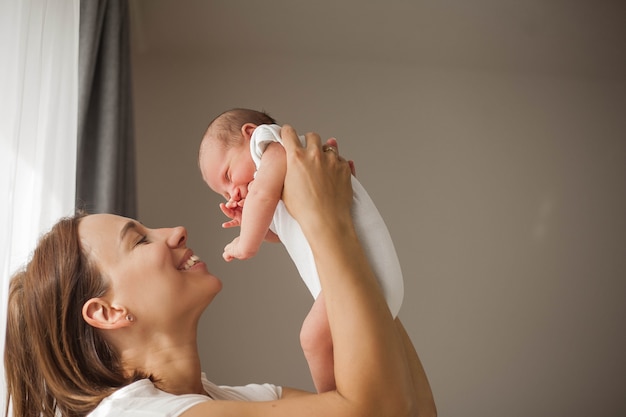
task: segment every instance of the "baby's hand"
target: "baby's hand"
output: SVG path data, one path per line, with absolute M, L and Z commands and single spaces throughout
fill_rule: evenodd
M 224 203 L 220 203 L 219 207 L 224 214 L 232 220 L 222 224 L 222 228 L 227 228 L 236 227 L 241 225 L 242 207 L 236 206 L 234 208 L 230 208 Z
M 226 202 L 225 205 L 226 207 L 231 208 L 243 207 L 244 206 L 245 198 L 244 198 L 237 200 L 232 198 Z
M 239 237 L 236 237 L 235 239 L 224 248 L 223 257 L 223 259 L 227 262 L 229 262 L 236 258 L 236 256 L 234 256 L 234 253 Z
M 254 253 L 247 251 L 243 251 L 240 245 L 240 237 L 236 237 L 235 239 L 224 248 L 223 259 L 228 262 L 234 259 L 238 259 L 243 260 L 248 259 L 254 256 Z

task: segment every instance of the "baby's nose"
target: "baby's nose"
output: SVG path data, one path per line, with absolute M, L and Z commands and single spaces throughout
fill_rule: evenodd
M 237 206 L 237 204 L 241 199 L 240 194 L 238 190 L 233 190 L 233 191 L 229 196 L 229 198 L 226 204 L 227 207 L 232 208 Z

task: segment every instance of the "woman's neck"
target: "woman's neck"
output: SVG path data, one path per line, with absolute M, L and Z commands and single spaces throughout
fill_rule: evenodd
M 201 366 L 196 341 L 194 340 L 187 343 L 179 343 L 175 344 L 163 343 L 150 344 L 144 343 L 135 347 L 125 349 L 122 353 L 122 362 L 127 370 L 132 374 L 136 369 L 153 377 L 156 387 L 163 391 L 177 395 L 184 394 L 205 394 L 201 379 Z

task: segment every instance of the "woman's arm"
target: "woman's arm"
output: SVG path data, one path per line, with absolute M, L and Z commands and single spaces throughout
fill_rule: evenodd
M 435 417 L 437 413 L 433 395 L 425 372 L 418 355 L 409 336 L 403 326 L 399 318 L 395 318 L 396 329 L 402 340 L 404 347 L 406 362 L 406 366 L 410 369 L 412 377 L 412 382 L 415 399 L 415 406 L 412 414 L 417 417 Z M 283 388 L 283 398 L 292 398 L 305 395 L 313 395 L 309 392 L 290 388 Z
M 413 370 L 407 357 L 404 338 L 395 324 L 356 235 L 350 213 L 351 200 L 350 167 L 348 163 L 331 152 L 322 153 L 319 136 L 307 133 L 307 148 L 302 148 L 293 129 L 283 125 L 282 136 L 287 154 L 287 172 L 283 197 L 288 209 L 300 224 L 312 247 L 326 300 L 334 347 L 337 390 L 321 394 L 305 395 L 298 391 L 286 390 L 284 399 L 270 402 L 244 403 L 210 401 L 196 406 L 184 414 L 185 417 L 206 416 L 323 417 L 389 417 L 416 416 L 416 403 L 423 397 L 416 394 Z
M 283 200 L 293 216 L 299 223 L 312 248 L 326 301 L 334 348 L 337 392 L 353 406 L 373 415 L 403 415 L 412 401 L 412 378 L 406 366 L 403 341 L 396 329 L 384 298 L 356 234 L 349 209 L 352 201 L 349 164 L 332 152 L 322 152 L 318 135 L 307 135 L 307 147 L 303 148 L 297 143 L 294 130 L 284 125 L 282 135 L 287 155 L 287 172 Z
M 437 413 L 436 407 L 432 391 L 424 369 L 417 353 L 409 336 L 401 323 L 398 317 L 395 321 L 397 331 L 403 342 L 407 364 L 411 372 L 413 389 L 415 397 L 415 409 L 413 415 L 421 417 L 435 417 Z

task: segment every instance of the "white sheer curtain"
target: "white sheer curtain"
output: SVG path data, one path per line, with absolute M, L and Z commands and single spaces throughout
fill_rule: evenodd
M 25 263 L 37 240 L 59 217 L 70 214 L 74 211 L 77 132 L 79 0 L 0 0 L 0 251 L 1 291 L 0 344 L 3 357 L 4 351 L 8 282 L 12 272 Z M 5 396 L 4 363 L 0 362 L 1 377 L 0 414 L 4 412 Z

